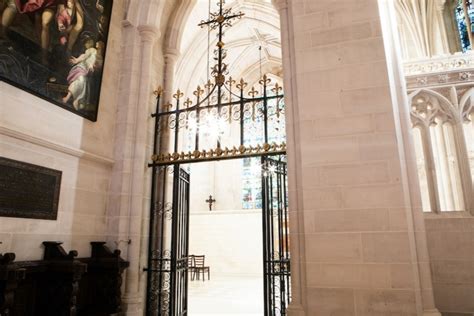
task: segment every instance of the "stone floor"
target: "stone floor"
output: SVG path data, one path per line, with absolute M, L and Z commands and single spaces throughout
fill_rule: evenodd
M 201 281 L 196 280 L 189 283 L 189 316 L 196 316 L 219 315 L 221 316 L 232 315 L 260 316 L 263 315 L 263 278 L 256 276 L 227 276 L 211 275 L 211 280 Z

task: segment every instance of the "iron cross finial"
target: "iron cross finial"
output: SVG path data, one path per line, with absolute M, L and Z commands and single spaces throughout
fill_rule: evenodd
M 212 196 L 213 195 L 209 195 L 209 199 L 204 202 L 210 203 L 209 204 L 209 211 L 212 211 L 212 206 L 214 202 L 216 202 L 215 198 L 214 200 Z
M 236 14 L 232 14 L 231 9 L 224 10 L 224 6 L 225 2 L 224 0 L 219 0 L 219 11 L 215 13 L 210 13 L 210 18 L 206 21 L 202 20 L 197 26 L 203 27 L 207 24 L 213 30 L 221 26 L 231 26 L 231 21 L 234 19 L 238 19 L 242 17 L 245 13 L 240 12 Z M 222 29 L 219 30 L 222 31 Z
M 223 62 L 226 57 L 226 52 L 224 48 L 224 43 L 223 39 L 224 35 L 224 28 L 232 26 L 232 21 L 235 19 L 239 19 L 245 15 L 241 12 L 236 14 L 232 13 L 232 9 L 224 9 L 225 0 L 219 0 L 218 4 L 219 6 L 219 11 L 214 13 L 209 12 L 209 19 L 206 21 L 203 20 L 198 26 L 203 27 L 207 25 L 210 30 L 218 30 L 218 38 L 216 46 L 217 48 L 214 50 L 215 58 L 217 62 L 212 68 L 211 66 L 212 75 L 215 79 L 215 83 L 218 87 L 217 102 L 220 105 L 222 101 L 221 87 L 223 86 L 226 80 L 225 76 L 227 71 L 227 65 Z

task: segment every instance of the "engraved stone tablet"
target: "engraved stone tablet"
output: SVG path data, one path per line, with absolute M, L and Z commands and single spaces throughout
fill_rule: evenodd
M 44 219 L 57 220 L 57 215 L 60 187 L 62 171 L 47 168 L 35 165 L 0 157 L 0 216 Z

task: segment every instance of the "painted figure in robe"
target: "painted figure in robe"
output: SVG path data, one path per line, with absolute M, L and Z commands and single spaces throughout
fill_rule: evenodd
M 73 66 L 71 69 L 67 78 L 69 85 L 67 95 L 61 100 L 65 103 L 68 103 L 72 97 L 74 108 L 79 109 L 82 104 L 88 104 L 87 96 L 89 95 L 90 85 L 90 76 L 95 72 L 101 70 L 103 63 L 103 55 L 105 47 L 104 43 L 100 41 L 94 46 L 94 40 L 88 39 L 85 43 L 85 52 L 78 57 L 71 57 L 70 62 Z

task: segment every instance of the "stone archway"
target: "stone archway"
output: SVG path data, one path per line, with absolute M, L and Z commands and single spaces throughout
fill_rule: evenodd
M 291 247 L 292 259 L 292 301 L 289 311 L 295 315 L 304 314 L 305 296 L 301 294 L 306 287 L 304 256 L 304 241 L 300 237 L 303 233 L 303 215 L 298 211 L 302 202 L 302 194 L 296 190 L 296 182 L 301 181 L 296 167 L 299 163 L 299 156 L 297 152 L 295 138 L 299 137 L 299 132 L 296 128 L 295 114 L 296 94 L 292 77 L 295 72 L 289 60 L 291 47 L 290 36 L 289 13 L 286 1 L 271 1 L 276 11 L 268 17 L 260 6 L 260 19 L 270 18 L 272 27 L 280 29 L 283 56 L 282 60 L 268 60 L 264 67 L 270 69 L 279 63 L 283 68 L 283 79 L 286 93 L 285 102 L 288 106 L 287 117 L 288 159 L 289 181 L 289 204 L 292 224 L 291 228 L 292 242 Z M 177 87 L 174 82 L 179 81 L 174 70 L 180 58 L 184 58 L 180 53 L 179 48 L 186 25 L 185 20 L 190 16 L 197 1 L 180 1 L 171 17 L 164 36 L 163 50 L 165 58 L 164 98 L 169 98 Z M 259 64 L 255 63 L 252 67 L 247 68 L 246 74 L 258 73 Z M 257 20 L 258 16 L 253 18 Z

